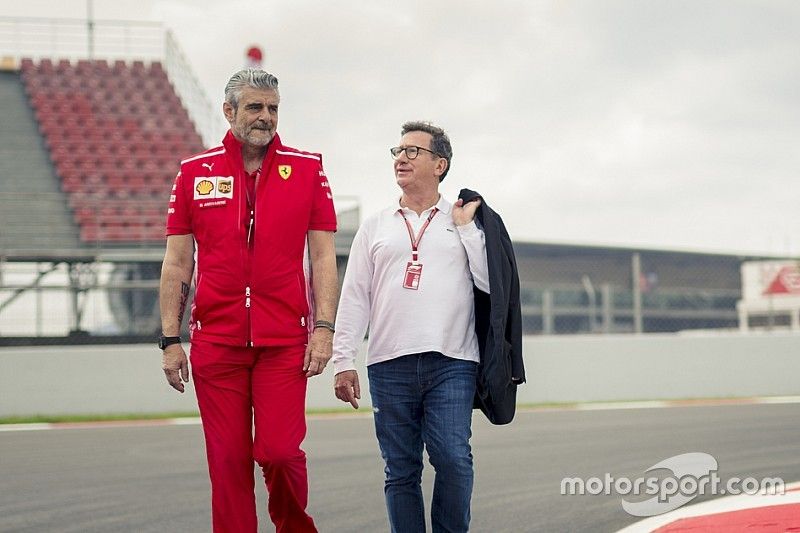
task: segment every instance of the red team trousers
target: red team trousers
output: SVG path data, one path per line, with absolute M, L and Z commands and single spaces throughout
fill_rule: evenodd
M 300 446 L 306 434 L 305 403 L 307 379 L 302 370 L 305 346 L 254 348 L 239 347 L 193 341 L 191 348 L 192 374 L 204 430 L 212 493 L 212 520 L 214 533 L 257 533 L 257 518 L 255 498 L 254 461 L 261 466 L 269 495 L 268 511 L 278 533 L 317 532 L 313 521 L 306 511 L 308 492 L 306 457 Z M 255 437 L 252 431 L 254 417 Z

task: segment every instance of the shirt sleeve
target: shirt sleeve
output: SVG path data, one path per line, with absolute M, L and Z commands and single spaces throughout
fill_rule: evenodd
M 322 161 L 320 157 L 320 163 L 314 185 L 312 211 L 309 226 L 309 230 L 336 231 L 337 227 L 337 222 L 332 193 L 328 179 L 322 165 Z
M 333 360 L 335 373 L 355 369 L 355 362 L 356 356 L 363 342 L 369 323 L 371 311 L 371 289 L 374 267 L 370 254 L 367 231 L 362 223 L 355 236 L 350 252 L 337 313 L 336 326 L 333 343 Z
M 480 290 L 488 294 L 490 293 L 489 277 L 488 272 L 488 262 L 487 258 L 484 231 L 473 221 L 462 226 L 456 226 L 461 241 L 467 253 L 470 271 L 472 275 L 475 286 Z
M 179 171 L 175 178 L 171 193 L 167 214 L 166 231 L 166 235 L 183 235 L 192 233 L 191 226 L 190 210 L 191 204 L 186 195 L 181 172 Z

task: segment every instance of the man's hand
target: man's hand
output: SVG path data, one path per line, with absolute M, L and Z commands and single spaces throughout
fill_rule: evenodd
M 459 198 L 454 204 L 452 212 L 452 217 L 455 225 L 460 226 L 468 224 L 473 221 L 477 209 L 481 203 L 481 198 L 468 202 L 465 206 L 463 200 Z
M 184 382 L 189 382 L 189 366 L 187 357 L 180 343 L 168 346 L 163 352 L 162 361 L 162 368 L 169 384 L 175 389 L 182 393 L 185 391 Z
M 334 387 L 336 397 L 344 402 L 348 402 L 356 409 L 360 408 L 357 401 L 360 398 L 360 388 L 357 370 L 348 370 L 336 374 Z
M 318 327 L 312 333 L 308 344 L 306 350 L 303 367 L 306 377 L 310 377 L 321 374 L 332 355 L 332 350 L 333 332 L 325 328 Z

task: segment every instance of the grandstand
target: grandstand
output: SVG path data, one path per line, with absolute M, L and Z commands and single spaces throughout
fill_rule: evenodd
M 119 60 L 110 65 L 104 60 L 81 60 L 74 64 L 66 59 L 55 64 L 44 58 L 37 64 L 25 58 L 21 63 L 20 75 L 45 146 L 73 217 L 72 221 L 79 229 L 80 242 L 85 244 L 156 243 L 163 241 L 164 207 L 180 156 L 202 151 L 203 144 L 179 98 L 171 86 L 160 62 L 153 62 L 147 66 L 141 61 L 126 62 Z M 156 113 L 155 109 L 170 109 L 169 113 Z

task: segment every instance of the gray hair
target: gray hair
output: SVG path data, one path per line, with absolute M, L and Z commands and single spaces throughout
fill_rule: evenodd
M 430 150 L 447 161 L 447 165 L 439 180 L 441 183 L 449 171 L 453 153 L 449 137 L 443 129 L 425 121 L 412 121 L 402 124 L 401 136 L 411 132 L 418 131 L 430 134 L 432 137 L 430 144 Z
M 229 80 L 225 88 L 225 101 L 229 103 L 234 109 L 238 108 L 238 103 L 241 97 L 242 92 L 245 87 L 249 87 L 257 89 L 263 89 L 272 90 L 279 95 L 278 86 L 278 80 L 275 76 L 260 69 L 248 68 L 236 72 Z

